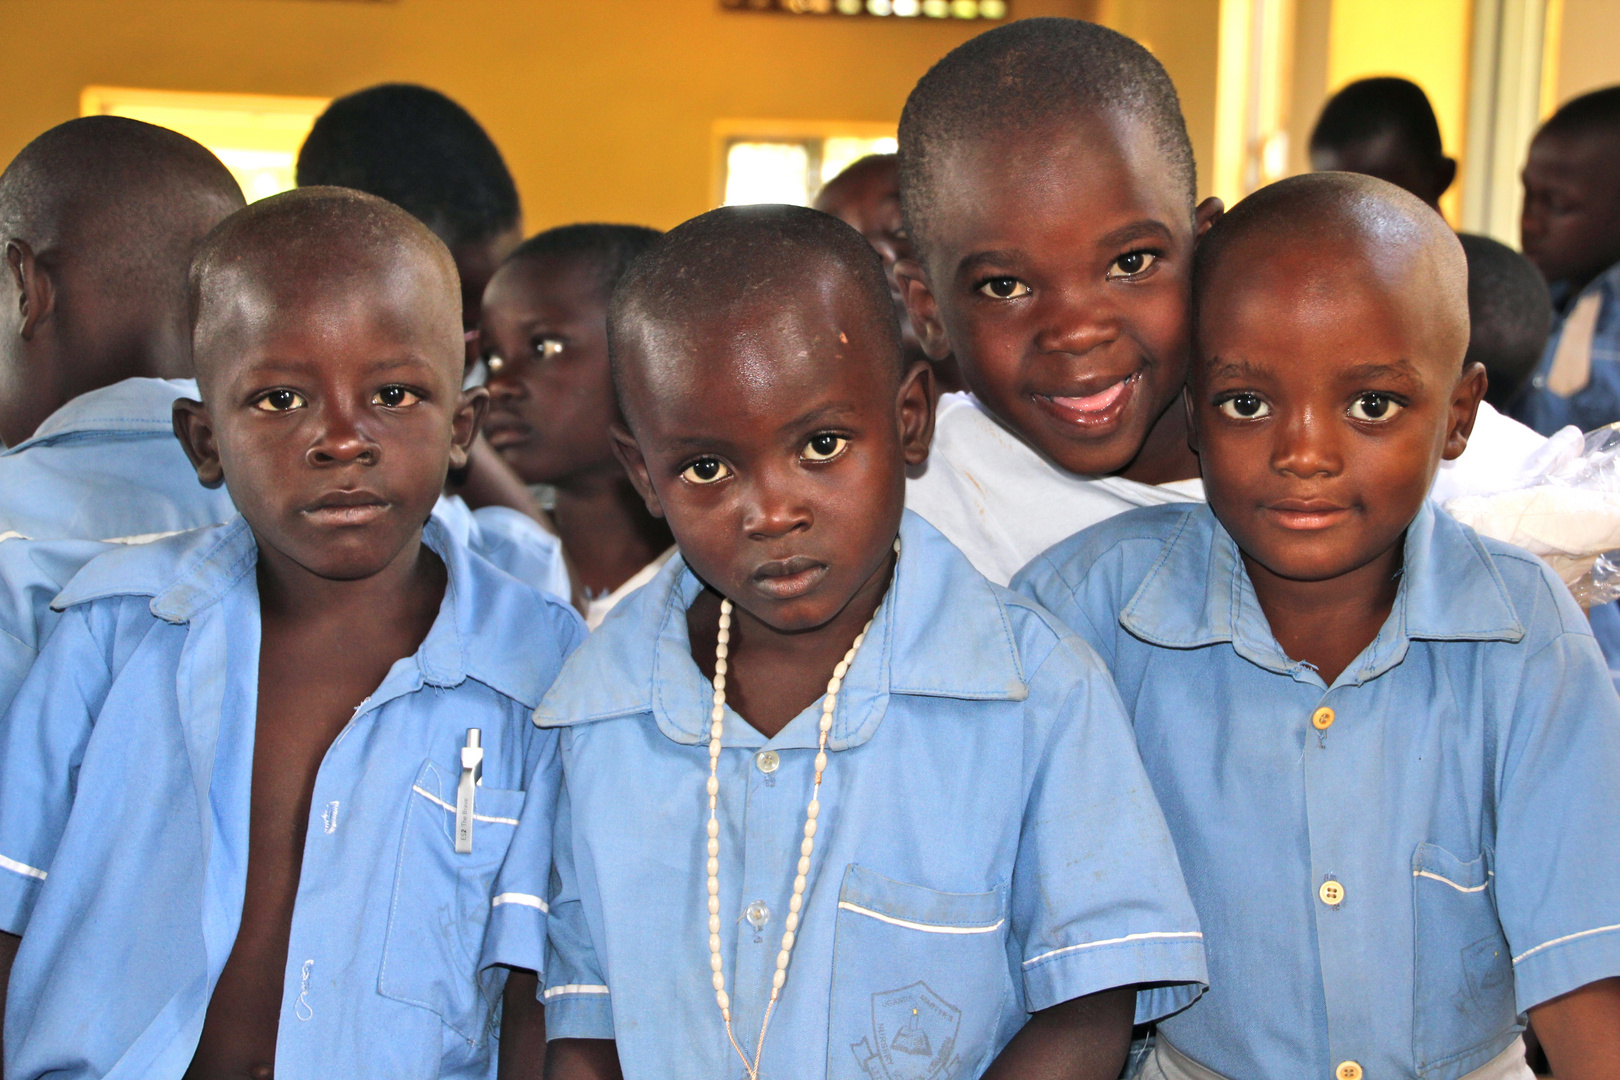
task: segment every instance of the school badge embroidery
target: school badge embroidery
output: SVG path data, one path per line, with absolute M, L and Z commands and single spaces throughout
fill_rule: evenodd
M 962 1063 L 955 1047 L 962 1012 L 936 994 L 920 980 L 906 987 L 872 994 L 872 1034 L 851 1045 L 852 1050 L 863 1071 L 874 1080 L 951 1080 Z

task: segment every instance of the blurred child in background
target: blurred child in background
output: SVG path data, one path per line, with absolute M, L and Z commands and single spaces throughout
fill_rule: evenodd
M 814 208 L 839 218 L 862 235 L 880 256 L 892 288 L 901 329 L 903 346 L 909 359 L 928 359 L 910 323 L 894 272 L 896 261 L 915 255 L 904 227 L 899 188 L 898 157 L 894 154 L 873 154 L 854 162 L 822 187 L 813 203 Z M 935 370 L 935 385 L 937 394 L 966 390 L 953 359 L 948 356 L 938 361 L 930 361 Z
M 1568 423 L 1588 431 L 1620 420 L 1620 90 L 1619 86 L 1594 91 L 1565 103 L 1541 128 L 1532 142 L 1523 175 L 1525 196 L 1521 226 L 1523 251 L 1550 285 L 1555 314 L 1552 336 L 1530 384 L 1516 406 L 1515 415 L 1545 435 Z
M 613 450 L 609 426 L 622 422 L 613 388 L 607 349 L 607 309 L 612 290 L 632 259 L 659 237 L 656 230 L 627 225 L 581 224 L 540 232 L 516 249 L 491 280 L 484 297 L 481 339 L 491 401 L 485 425 L 487 440 L 527 484 L 549 486 L 552 492 L 551 520 L 583 589 L 583 613 L 593 630 L 622 597 L 652 578 L 673 550 L 668 526 L 648 513 Z
M 1439 199 L 1455 180 L 1458 163 L 1444 155 L 1438 121 L 1424 91 L 1412 81 L 1394 77 L 1378 77 L 1354 81 L 1337 92 L 1324 106 L 1311 133 L 1309 146 L 1311 166 L 1315 171 L 1345 171 L 1375 176 L 1405 189 L 1438 211 Z
M 1470 328 L 1467 362 L 1481 364 L 1489 379 L 1484 400 L 1500 411 L 1506 411 L 1543 355 L 1553 314 L 1547 287 L 1533 264 L 1509 247 L 1484 235 L 1458 234 L 1467 261 Z

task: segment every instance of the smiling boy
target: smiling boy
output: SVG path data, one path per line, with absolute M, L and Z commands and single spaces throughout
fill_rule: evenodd
M 927 522 L 903 511 L 904 467 L 925 457 L 932 412 L 927 363 L 904 363 L 882 265 L 860 236 L 831 217 L 798 207 L 719 209 L 674 229 L 632 267 L 614 296 L 609 343 L 626 424 L 615 436 L 639 492 L 673 530 L 680 552 L 649 585 L 617 607 L 566 668 L 535 720 L 560 732 L 566 792 L 559 808 L 546 1006 L 555 1077 L 701 1078 L 902 1075 L 1117 1077 L 1133 1018 L 1156 1018 L 1194 999 L 1202 972 L 1198 932 L 1114 694 L 1094 657 L 1045 613 L 984 580 Z M 523 828 L 502 873 L 534 872 L 544 842 L 526 843 Z M 525 968 L 535 961 L 496 951 L 491 958 Z
M 491 1011 L 502 980 L 476 976 L 493 875 L 521 816 L 550 817 L 555 744 L 526 717 L 582 631 L 574 614 L 473 555 L 432 513 L 446 470 L 464 458 L 486 404 L 483 390 L 463 393 L 459 301 L 450 254 L 421 224 L 382 200 L 341 189 L 306 188 L 253 204 L 210 233 L 191 271 L 190 308 L 201 400 L 180 403 L 176 428 L 203 484 L 229 483 L 240 519 L 92 559 L 55 601 L 64 617 L 0 726 L 0 930 L 21 935 L 6 999 L 6 1077 L 492 1076 Z M 538 1020 L 532 982 L 516 979 L 506 1023 Z
M 1016 584 L 1068 620 L 1105 658 L 1131 714 L 1143 760 L 1169 821 L 1208 940 L 1212 989 L 1195 1005 L 1159 1024 L 1159 1043 L 1144 1075 L 1155 1078 L 1527 1078 L 1518 1016 L 1529 1012 L 1559 1078 L 1611 1076 L 1620 1046 L 1620 908 L 1606 882 L 1620 850 L 1612 777 L 1620 770 L 1620 706 L 1586 622 L 1559 580 L 1534 556 L 1470 532 L 1425 498 L 1440 461 L 1460 454 L 1484 388 L 1483 368 L 1463 361 L 1469 333 L 1464 254 L 1442 220 L 1413 196 L 1372 177 L 1327 172 L 1279 182 L 1241 202 L 1204 240 L 1195 273 L 1196 354 L 1186 409 L 1210 504 L 1133 510 L 1060 544 L 1022 572 Z

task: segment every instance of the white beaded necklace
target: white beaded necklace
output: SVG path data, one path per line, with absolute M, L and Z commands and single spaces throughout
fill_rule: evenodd
M 729 997 L 725 989 L 719 919 L 719 825 L 716 815 L 719 788 L 717 770 L 721 747 L 732 608 L 731 600 L 723 598 L 720 610 L 709 748 L 710 774 L 707 784 L 709 815 L 707 826 L 707 899 L 711 978 L 729 1041 L 742 1059 L 749 1080 L 757 1080 L 766 1031 L 785 980 L 799 922 L 819 813 L 819 790 L 828 760 L 826 747 L 842 682 L 875 619 L 875 611 L 833 672 L 822 705 L 813 789 L 807 808 L 798 864 L 771 990 L 754 1056 L 751 1062 L 733 1034 Z M 898 560 L 901 545 L 898 537 L 892 546 Z

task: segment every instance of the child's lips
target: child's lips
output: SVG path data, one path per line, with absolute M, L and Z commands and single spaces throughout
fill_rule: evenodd
M 485 438 L 494 449 L 500 449 L 524 443 L 532 437 L 533 431 L 528 425 L 516 423 L 496 423 L 486 426 Z
M 1288 529 L 1303 531 L 1319 530 L 1335 525 L 1349 512 L 1348 508 L 1326 500 L 1314 499 L 1283 499 L 1263 507 L 1278 525 Z
M 1035 394 L 1034 399 L 1049 412 L 1069 424 L 1088 429 L 1108 427 L 1117 423 L 1129 405 L 1140 382 L 1139 373 L 1133 373 L 1093 394 L 1078 396 Z
M 376 494 L 365 492 L 337 492 L 322 499 L 302 512 L 306 517 L 318 524 L 335 527 L 351 527 L 368 525 L 385 515 L 389 508 L 388 502 Z
M 777 601 L 796 598 L 810 591 L 822 580 L 828 569 L 825 564 L 804 556 L 797 556 L 792 558 L 764 563 L 758 567 L 752 576 L 753 586 Z

